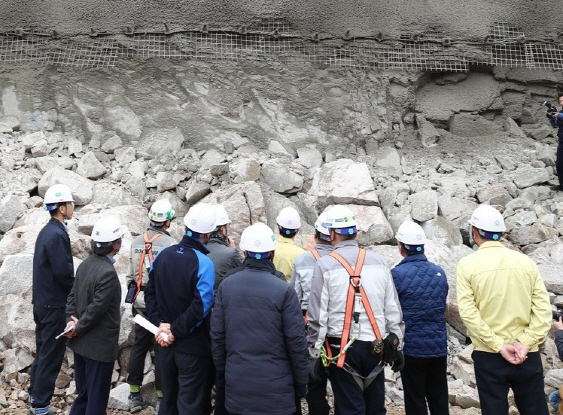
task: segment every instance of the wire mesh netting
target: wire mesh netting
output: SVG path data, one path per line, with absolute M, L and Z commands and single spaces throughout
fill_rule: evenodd
M 0 34 L 0 61 L 14 64 L 29 63 L 65 65 L 80 67 L 111 67 L 116 65 L 119 59 L 138 58 L 188 59 L 206 61 L 257 61 L 308 62 L 321 65 L 357 68 L 375 68 L 400 70 L 466 72 L 471 64 L 480 64 L 537 69 L 563 69 L 563 47 L 549 40 L 527 40 L 524 31 L 504 23 L 495 23 L 491 28 L 489 36 L 481 42 L 469 42 L 459 39 L 452 39 L 440 33 L 427 33 L 420 35 L 404 35 L 397 39 L 383 39 L 375 37 L 354 38 L 347 35 L 341 38 L 322 38 L 318 35 L 304 36 L 293 30 L 287 23 L 276 21 L 264 21 L 249 27 L 242 26 L 229 31 L 217 29 L 213 31 L 204 24 L 199 30 L 158 33 L 141 33 L 83 36 L 61 39 L 54 36 L 23 31 L 12 33 Z

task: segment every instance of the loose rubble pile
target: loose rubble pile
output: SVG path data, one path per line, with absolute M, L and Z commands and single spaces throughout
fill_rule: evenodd
M 549 186 L 557 183 L 554 172 L 555 146 L 554 131 L 530 115 L 521 128 L 511 117 L 492 120 L 472 113 L 446 114 L 442 109 L 434 108 L 416 116 L 417 129 L 403 126 L 385 135 L 338 147 L 271 140 L 267 146 L 248 142 L 233 142 L 204 149 L 190 146 L 176 129 L 163 129 L 138 137 L 96 134 L 88 140 L 45 127 L 38 131 L 28 131 L 17 116 L 0 116 L 0 320 L 4 322 L 0 327 L 0 413 L 22 413 L 28 404 L 27 383 L 35 346 L 31 299 L 32 257 L 36 236 L 50 216 L 42 208 L 42 195 L 55 182 L 70 185 L 77 205 L 73 219 L 68 224 L 76 267 L 88 255 L 89 235 L 96 220 L 105 214 L 117 214 L 127 229 L 116 265 L 123 287 L 129 268 L 129 244 L 148 227 L 147 209 L 156 198 L 168 197 L 179 218 L 186 214 L 188 206 L 200 201 L 222 203 L 230 214 L 232 236 L 237 242 L 244 227 L 261 220 L 274 227 L 276 213 L 285 206 L 297 207 L 305 223 L 297 242 L 310 247 L 314 220 L 326 206 L 337 203 L 349 206 L 359 219 L 359 243 L 381 254 L 392 266 L 401 260 L 393 239 L 397 227 L 408 217 L 420 222 L 428 237 L 427 256 L 446 270 L 450 286 L 447 315 L 450 331 L 449 389 L 452 415 L 471 415 L 480 413 L 471 358 L 471 346 L 465 347 L 465 331 L 457 312 L 455 293 L 455 268 L 459 259 L 470 252 L 466 221 L 478 203 L 489 203 L 502 209 L 508 229 L 505 243 L 535 259 L 555 305 L 563 305 L 563 192 L 553 192 Z M 128 388 L 125 383 L 129 350 L 132 343 L 132 318 L 129 304 L 123 304 L 119 359 L 116 363 L 110 405 L 113 414 L 127 409 Z M 53 406 L 66 414 L 75 393 L 72 353 L 67 353 L 57 384 Z M 542 348 L 547 391 L 563 382 L 563 366 L 558 357 L 551 337 Z M 386 373 L 389 413 L 401 413 L 402 395 L 400 380 L 389 369 Z M 149 402 L 154 379 L 151 357 L 147 355 L 144 393 Z M 175 220 L 170 232 L 178 240 L 184 231 L 180 220 Z M 432 91 L 422 91 L 418 105 L 423 109 Z

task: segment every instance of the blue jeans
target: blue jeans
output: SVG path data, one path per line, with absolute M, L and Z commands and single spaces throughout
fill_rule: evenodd
M 559 407 L 559 404 L 561 400 L 560 394 L 558 390 L 555 390 L 548 395 L 548 400 L 551 406 L 557 411 Z

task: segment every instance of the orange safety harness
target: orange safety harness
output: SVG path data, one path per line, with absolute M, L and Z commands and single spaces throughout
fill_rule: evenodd
M 365 310 L 377 340 L 383 345 L 381 335 L 375 318 L 365 291 L 361 283 L 361 272 L 364 262 L 366 253 L 365 249 L 360 248 L 355 268 L 353 270 L 348 262 L 340 255 L 334 252 L 328 254 L 336 259 L 346 270 L 350 277 L 350 283 L 347 298 L 345 311 L 343 332 L 341 337 L 340 352 L 337 362 L 337 367 L 342 368 L 344 367 L 345 358 L 347 346 L 349 341 L 351 324 L 353 319 L 357 322 L 360 313 L 354 312 L 356 300 L 359 296 Z M 327 367 L 332 361 L 332 352 L 327 338 L 326 343 L 326 349 L 328 360 Z
M 138 269 L 138 276 L 136 288 L 136 292 L 134 296 L 133 301 L 134 301 L 140 291 L 141 291 L 143 274 L 143 263 L 147 262 L 146 268 L 149 269 L 153 262 L 154 258 L 152 247 L 153 242 L 158 238 L 164 234 L 160 233 L 155 233 L 150 239 L 146 231 L 143 235 L 144 242 L 145 244 L 144 249 L 144 253 L 140 257 Z

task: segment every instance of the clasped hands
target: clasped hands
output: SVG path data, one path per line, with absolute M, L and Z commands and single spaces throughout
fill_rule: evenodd
M 158 328 L 158 330 L 156 334 L 155 333 L 155 338 L 158 344 L 162 347 L 168 347 L 174 343 L 175 339 L 175 338 L 171 331 L 171 328 L 170 323 L 161 323 Z M 168 337 L 168 340 L 166 341 L 162 338 L 161 333 L 165 333 Z
M 504 344 L 499 352 L 503 358 L 512 364 L 517 365 L 524 363 L 528 357 L 529 348 L 520 342 L 516 342 L 512 344 Z

